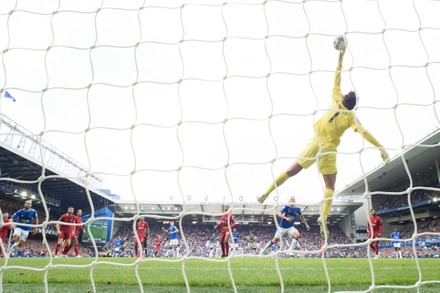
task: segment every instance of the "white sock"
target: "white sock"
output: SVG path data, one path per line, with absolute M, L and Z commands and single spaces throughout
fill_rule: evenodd
M 265 246 L 263 249 L 264 250 L 260 253 L 262 253 L 266 252 L 269 247 L 273 244 L 271 239 Z
M 14 243 L 10 246 L 8 250 L 8 254 L 12 253 L 18 245 L 19 243 L 20 242 L 16 242 Z
M 293 239 L 290 246 L 290 250 L 293 250 L 296 245 L 298 242 L 299 241 L 295 238 L 293 238 Z

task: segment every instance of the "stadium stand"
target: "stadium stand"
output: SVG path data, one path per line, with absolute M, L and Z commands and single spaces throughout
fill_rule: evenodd
M 218 234 L 213 229 L 213 225 L 198 223 L 184 228 L 185 233 L 189 248 L 188 256 L 192 256 L 209 257 L 211 255 L 220 256 L 210 252 L 218 247 Z M 258 255 L 261 247 L 263 247 L 275 232 L 274 226 L 264 225 L 266 226 L 250 224 L 251 225 L 238 225 L 239 238 L 238 245 L 235 255 L 245 257 Z M 119 256 L 126 257 L 133 256 L 134 242 L 135 240 L 132 228 L 132 223 L 128 223 L 122 226 L 112 239 L 103 248 L 103 256 L 112 256 L 114 249 L 114 240 L 118 238 L 121 242 L 122 251 Z M 297 257 L 321 257 L 319 251 L 321 243 L 321 238 L 318 226 L 313 226 L 310 231 L 305 231 L 304 227 L 298 227 L 302 235 L 300 239 L 301 250 L 303 253 L 294 255 Z M 340 247 L 327 250 L 327 257 L 333 257 L 337 258 L 346 257 L 356 258 L 363 257 L 367 257 L 367 250 L 365 245 L 354 247 Z M 417 246 L 417 253 L 419 257 L 439 257 L 440 251 L 438 245 L 427 245 L 421 238 Z M 353 242 L 336 226 L 330 226 L 330 244 L 348 244 Z M 162 234 L 163 244 L 159 256 L 165 256 L 167 248 L 166 241 L 166 236 L 161 231 L 162 224 L 158 222 L 150 223 L 150 227 L 153 238 L 158 234 Z M 436 231 L 440 230 L 440 220 L 432 220 L 425 223 L 419 227 L 419 233 Z M 386 245 L 384 241 L 385 246 L 382 247 L 381 252 L 384 257 L 394 257 L 393 248 Z M 403 257 L 410 258 L 414 257 L 412 246 L 405 246 L 402 250 Z M 402 239 L 410 237 L 412 225 L 409 224 L 404 227 Z M 147 256 L 151 256 L 154 248 L 151 238 L 147 246 Z M 184 244 L 181 240 L 180 245 L 180 254 L 186 253 Z M 287 245 L 285 244 L 282 249 L 287 251 Z M 277 251 L 281 248 L 277 246 Z M 314 251 L 316 253 L 308 253 Z

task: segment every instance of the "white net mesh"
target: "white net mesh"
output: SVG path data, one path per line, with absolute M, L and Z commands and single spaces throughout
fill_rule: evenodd
M 355 90 L 361 96 L 356 114 L 392 155 L 399 154 L 439 125 L 437 110 L 440 70 L 440 45 L 439 1 L 122 1 L 17 1 L 2 1 L 0 16 L 2 70 L 0 74 L 2 127 L 2 141 L 22 151 L 43 166 L 41 177 L 26 182 L 18 178 L 1 178 L 2 182 L 11 182 L 24 185 L 60 178 L 67 178 L 84 184 L 92 215 L 86 223 L 110 220 L 121 223 L 137 220 L 142 213 L 141 202 L 182 203 L 184 208 L 170 218 L 154 214 L 153 218 L 177 222 L 185 246 L 180 259 L 159 261 L 179 263 L 187 291 L 191 290 L 186 267 L 192 245 L 180 220 L 195 213 L 189 207 L 191 203 L 221 204 L 227 202 L 238 203 L 229 212 L 254 211 L 244 206 L 264 190 L 266 184 L 288 166 L 313 134 L 312 125 L 328 107 L 337 57 L 332 45 L 335 36 L 345 35 L 349 41 L 342 74 L 342 91 Z M 364 175 L 382 163 L 376 150 L 356 135 L 345 135 L 338 151 L 338 189 Z M 287 181 L 269 200 L 275 204 L 268 211 L 276 211 L 278 202 L 292 192 L 298 194 L 297 201 L 304 204 L 321 202 L 323 191 L 317 170 L 307 170 L 307 178 Z M 133 217 L 94 218 L 95 206 L 88 189 L 109 188 L 123 197 L 123 201 L 132 202 Z M 51 253 L 49 265 L 39 268 L 3 264 L 0 274 L 16 268 L 42 271 L 45 291 L 50 289 L 50 271 L 66 267 L 80 268 L 88 271 L 95 292 L 94 269 L 104 265 L 133 267 L 139 289 L 144 291 L 140 269 L 141 259 L 125 265 L 96 259 L 88 265 L 54 264 Z M 400 286 L 376 286 L 374 266 L 369 257 L 371 284 L 362 290 L 369 291 L 379 288 L 411 289 L 439 281 L 423 279 L 417 257 L 418 282 Z M 332 292 L 332 283 L 325 252 L 316 244 L 312 250 L 299 252 L 307 256 L 321 253 L 326 289 Z M 14 120 L 24 127 L 21 135 L 39 146 L 29 151 L 21 139 L 8 136 L 14 125 Z M 48 201 L 56 200 L 38 189 L 46 217 L 40 227 L 46 229 L 57 222 L 49 219 Z M 226 262 L 231 288 L 239 292 L 230 260 L 208 259 L 213 262 Z M 286 290 L 278 257 L 273 268 L 278 275 L 281 292 Z M 337 243 L 328 246 L 329 250 L 357 246 Z M 46 168 L 55 169 L 61 175 L 43 176 Z M 221 216 L 217 213 L 200 211 L 196 213 L 208 216 Z M 49 143 L 64 153 L 57 153 L 46 147 Z M 418 187 L 411 185 L 403 194 L 408 195 Z M 414 242 L 420 237 L 415 224 Z M 363 198 L 368 199 L 377 193 L 365 193 Z M 99 251 L 92 236 L 96 257 Z M 44 241 L 47 251 L 53 249 Z

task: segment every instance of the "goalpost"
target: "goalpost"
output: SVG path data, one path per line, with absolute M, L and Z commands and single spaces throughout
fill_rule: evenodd
M 178 0 L 172 1 L 32 1 L 10 0 L 0 6 L 1 35 L 0 112 L 30 130 L 38 141 L 47 141 L 82 163 L 88 169 L 76 178 L 83 182 L 99 176 L 126 199 L 135 202 L 135 217 L 114 219 L 123 222 L 135 220 L 142 214 L 139 202 L 160 199 L 170 203 L 213 202 L 253 202 L 272 180 L 294 160 L 313 134 L 313 125 L 329 107 L 338 53 L 332 46 L 334 37 L 342 35 L 349 39 L 342 72 L 342 92 L 355 90 L 360 97 L 355 116 L 381 141 L 393 158 L 440 124 L 437 116 L 440 69 L 440 44 L 439 1 L 427 0 L 374 1 L 370 0 L 348 1 L 245 0 L 229 1 Z M 356 135 L 346 133 L 338 151 L 338 188 L 363 176 L 381 163 L 378 152 Z M 321 202 L 323 191 L 317 170 L 307 170 L 309 180 L 292 179 L 271 195 L 272 210 L 291 193 L 304 194 L 296 200 L 306 202 Z M 323 253 L 323 267 L 330 293 L 331 281 Z M 421 281 L 398 289 L 422 288 L 427 282 Z M 375 290 L 373 265 L 370 261 L 371 285 L 366 291 Z M 228 271 L 233 289 L 238 291 L 228 259 Z M 275 269 L 280 279 L 280 290 L 285 290 L 277 259 Z M 165 218 L 177 221 L 192 212 L 185 209 L 175 218 Z M 55 265 L 45 267 L 45 291 L 49 291 L 47 273 Z M 187 291 L 191 289 L 185 273 L 183 257 L 182 272 Z M 41 147 L 40 164 L 47 166 Z M 0 275 L 8 270 L 8 263 L 4 262 Z M 144 292 L 137 269 L 136 278 Z M 364 199 L 375 195 L 365 191 Z M 4 135 L 4 126 L 0 125 L 0 134 Z M 378 288 L 398 288 L 386 285 Z

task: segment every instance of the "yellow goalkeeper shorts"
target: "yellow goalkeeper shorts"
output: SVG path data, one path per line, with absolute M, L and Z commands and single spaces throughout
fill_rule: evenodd
M 326 152 L 336 152 L 338 146 L 333 143 L 328 142 L 322 137 L 320 142 L 317 136 L 311 139 L 304 150 L 302 151 L 297 160 L 297 163 L 305 169 L 309 168 L 312 165 L 316 162 L 316 157 L 319 150 L 319 144 L 321 143 L 321 155 L 318 159 L 318 168 L 320 173 L 326 175 L 333 174 L 337 174 L 336 161 L 336 153 L 326 154 Z

